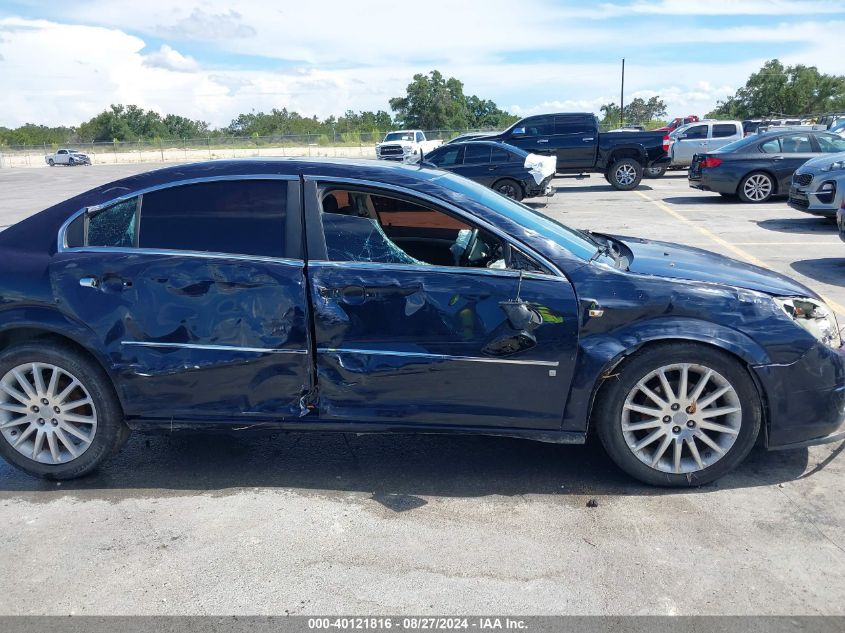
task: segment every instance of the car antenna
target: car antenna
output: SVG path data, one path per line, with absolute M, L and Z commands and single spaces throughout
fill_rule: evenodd
M 420 152 L 419 165 L 418 169 L 420 170 L 424 167 L 425 157 L 424 152 L 422 148 L 420 148 Z

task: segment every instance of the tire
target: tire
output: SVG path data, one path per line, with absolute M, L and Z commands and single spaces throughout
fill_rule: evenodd
M 524 196 L 524 193 L 520 184 L 514 180 L 506 178 L 495 182 L 492 188 L 496 191 L 508 197 L 518 201 L 522 200 Z
M 755 204 L 767 202 L 775 192 L 775 183 L 773 178 L 768 174 L 764 172 L 753 172 L 743 178 L 738 188 L 737 193 L 742 202 Z
M 635 189 L 640 183 L 643 176 L 643 169 L 641 164 L 633 158 L 623 158 L 614 162 L 608 171 L 608 179 L 610 183 L 615 189 L 625 191 Z
M 48 163 L 50 167 L 54 167 L 55 165 L 55 163 L 54 159 L 50 158 L 52 159 L 48 159 Z
M 618 379 L 605 385 L 599 395 L 594 418 L 598 434 L 609 456 L 623 470 L 638 480 L 651 485 L 674 487 L 691 487 L 710 483 L 734 469 L 752 449 L 759 433 L 762 416 L 759 395 L 745 367 L 728 354 L 707 346 L 686 342 L 651 346 L 629 358 L 618 371 Z M 662 405 L 643 392 L 643 386 L 659 399 L 666 395 L 658 372 L 662 369 L 673 394 Z M 687 398 L 673 403 L 674 395 L 682 391 L 682 371 L 686 364 L 688 379 Z M 703 412 L 717 409 L 727 413 L 698 418 Z M 726 386 L 730 388 L 712 402 L 706 400 Z M 695 393 L 704 376 L 708 376 L 701 395 Z M 703 435 L 720 450 L 702 440 Z M 646 410 L 656 411 L 653 419 Z M 646 407 L 639 411 L 629 407 Z M 675 451 L 679 444 L 679 460 Z M 723 431 L 713 429 L 713 423 Z M 706 403 L 698 410 L 699 402 Z
M 69 158 L 68 162 L 68 166 L 73 166 L 75 165 L 75 161 L 73 158 Z
M 28 474 L 49 479 L 70 479 L 87 474 L 120 449 L 128 437 L 129 430 L 124 421 L 122 410 L 110 380 L 99 365 L 71 348 L 46 342 L 31 342 L 10 348 L 0 353 L 0 383 L 16 391 L 18 396 L 11 395 L 7 389 L 0 391 L 0 403 L 7 405 L 0 413 L 0 453 L 9 463 Z M 37 368 L 41 376 L 40 385 L 33 371 Z M 75 406 L 66 408 L 65 404 L 80 403 Z M 73 386 L 72 379 L 78 381 L 78 386 Z
M 650 167 L 643 170 L 643 177 L 651 179 L 661 178 L 666 172 L 668 168 L 664 166 L 665 167 Z

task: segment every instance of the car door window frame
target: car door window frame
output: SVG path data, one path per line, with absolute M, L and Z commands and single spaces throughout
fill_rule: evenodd
M 257 174 L 239 174 L 234 175 L 205 177 L 168 182 L 136 190 L 99 204 L 82 208 L 70 215 L 59 229 L 57 239 L 57 253 L 90 252 L 104 252 L 130 254 L 174 255 L 220 259 L 237 259 L 255 261 L 288 262 L 303 263 L 305 254 L 301 238 L 302 232 L 302 199 L 299 175 Z M 287 205 L 285 221 L 286 234 L 279 239 L 284 239 L 285 256 L 281 257 L 200 251 L 191 250 L 130 247 L 96 246 L 69 246 L 67 240 L 68 227 L 81 216 L 103 210 L 125 201 L 140 197 L 147 193 L 178 187 L 211 182 L 230 181 L 258 181 L 265 181 L 269 180 L 292 183 L 287 186 Z M 136 209 L 136 227 L 138 218 Z M 137 230 L 135 240 L 137 245 Z
M 478 274 L 552 278 L 570 283 L 560 269 L 529 246 L 516 240 L 494 225 L 446 202 L 423 193 L 384 183 L 348 178 L 311 175 L 305 177 L 303 209 L 305 216 L 307 254 L 309 265 L 316 263 L 321 265 L 348 266 L 362 268 L 387 268 L 437 272 L 447 271 L 458 274 Z M 487 231 L 505 243 L 518 250 L 545 268 L 547 272 L 537 272 L 512 269 L 502 269 L 433 265 L 429 264 L 423 265 L 359 261 L 333 261 L 328 259 L 320 201 L 320 191 L 328 187 L 347 188 L 382 196 L 406 198 L 411 203 L 434 208 Z

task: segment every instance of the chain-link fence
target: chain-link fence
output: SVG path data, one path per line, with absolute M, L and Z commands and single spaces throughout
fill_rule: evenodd
M 335 132 L 328 134 L 285 135 L 241 137 L 227 137 L 217 136 L 189 139 L 158 139 L 134 142 L 78 142 L 65 145 L 13 146 L 0 146 L 0 168 L 33 167 L 47 166 L 47 158 L 62 146 L 88 154 L 93 164 L 128 163 L 180 162 L 234 158 L 290 156 L 300 157 L 310 156 L 361 158 L 375 158 L 375 144 L 382 141 L 386 132 Z M 425 132 L 427 139 L 445 141 L 463 133 L 483 130 L 432 130 Z

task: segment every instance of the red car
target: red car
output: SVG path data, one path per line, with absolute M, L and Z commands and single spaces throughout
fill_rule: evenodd
M 694 115 L 689 115 L 685 117 L 678 117 L 674 119 L 667 125 L 663 127 L 657 129 L 656 131 L 661 131 L 670 132 L 674 130 L 682 125 L 689 123 L 697 122 L 700 120 L 698 116 Z

